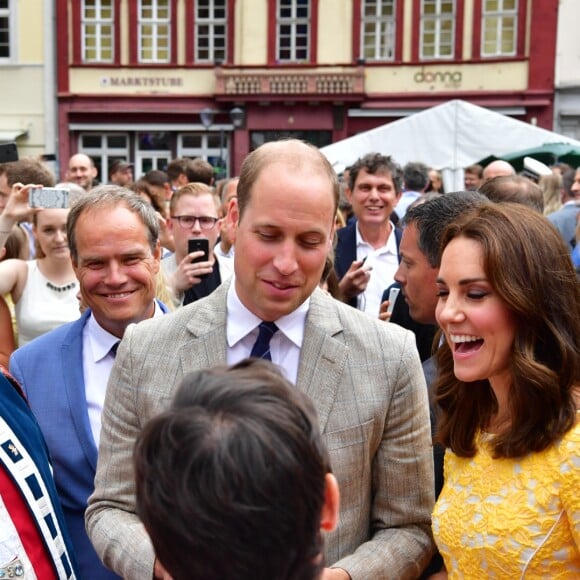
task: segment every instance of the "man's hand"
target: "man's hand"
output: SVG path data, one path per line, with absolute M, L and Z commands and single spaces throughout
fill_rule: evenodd
M 379 319 L 383 321 L 388 322 L 389 321 L 391 316 L 391 312 L 388 312 L 388 308 L 390 304 L 390 300 L 385 300 L 385 301 L 381 303 L 379 313 Z
M 321 578 L 321 580 L 351 580 L 350 576 L 344 569 L 338 568 L 324 568 Z
M 370 271 L 372 270 L 372 266 L 364 265 L 364 260 L 355 260 L 338 284 L 343 297 L 347 300 L 356 296 L 365 291 L 370 279 Z
M 201 277 L 211 273 L 213 269 L 213 262 L 208 261 L 200 262 L 192 262 L 193 259 L 198 258 L 204 255 L 204 251 L 197 251 L 186 255 L 184 259 L 179 264 L 177 269 L 171 278 L 170 283 L 176 295 L 181 294 L 193 286 L 201 283 Z

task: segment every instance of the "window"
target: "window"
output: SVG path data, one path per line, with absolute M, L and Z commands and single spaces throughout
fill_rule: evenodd
M 215 178 L 220 179 L 229 175 L 229 169 L 230 161 L 229 157 L 230 143 L 230 134 L 221 129 L 220 131 L 208 131 L 201 133 L 184 133 L 179 135 L 178 144 L 178 157 L 183 157 L 194 158 L 201 157 L 210 163 L 214 168 Z
M 310 0 L 277 0 L 277 44 L 276 53 L 278 62 L 302 62 L 309 61 L 310 57 L 309 35 L 310 35 Z
M 11 22 L 10 0 L 0 0 L 0 60 L 7 60 L 14 57 L 12 45 L 12 40 L 10 32 L 11 28 L 14 29 Z
M 83 0 L 82 5 L 81 25 L 82 31 L 82 61 L 87 63 L 100 62 L 109 63 L 114 61 L 114 11 L 113 0 Z
M 422 0 L 421 5 L 421 32 L 420 55 L 420 59 L 450 59 L 454 57 L 455 30 L 455 0 Z
M 395 31 L 396 27 L 395 12 L 395 0 L 363 0 L 362 7 L 361 56 L 366 60 L 383 61 L 387 60 L 390 61 L 394 60 L 395 46 Z
M 138 17 L 138 46 L 139 48 L 138 59 L 140 63 L 166 63 L 170 62 L 171 51 L 170 40 L 171 12 L 170 0 L 139 0 Z
M 103 183 L 107 183 L 108 179 L 108 168 L 115 158 L 129 159 L 129 136 L 125 133 L 111 133 L 107 134 L 97 133 L 84 133 L 79 136 L 79 152 L 85 153 L 93 159 L 96 168 L 98 172 L 97 179 Z
M 195 60 L 198 62 L 227 62 L 227 27 L 226 20 L 227 0 L 198 0 L 195 4 Z
M 486 57 L 505 56 L 515 56 L 517 47 L 517 37 L 518 9 L 517 0 L 483 0 L 481 54 Z

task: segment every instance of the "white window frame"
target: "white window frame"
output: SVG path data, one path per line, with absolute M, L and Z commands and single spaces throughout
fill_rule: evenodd
M 149 64 L 163 64 L 171 62 L 171 0 L 139 0 L 138 5 L 138 62 Z M 143 57 L 144 49 L 143 43 L 146 38 L 151 38 L 151 48 L 147 47 L 147 51 L 151 50 L 152 56 L 147 58 Z M 147 8 L 151 8 L 153 16 L 150 18 L 143 18 L 144 2 L 148 3 Z M 167 7 L 167 18 L 163 18 L 159 17 L 159 9 Z M 150 37 L 143 34 L 144 27 L 151 27 L 152 33 Z M 164 38 L 167 38 L 167 47 L 160 47 L 158 41 Z M 160 34 L 159 32 L 162 27 L 167 27 L 167 35 Z M 159 56 L 163 50 L 167 50 L 167 56 L 163 57 Z
M 0 8 L 0 17 L 7 17 L 8 21 L 8 34 L 9 38 L 8 43 L 9 56 L 0 56 L 0 63 L 8 63 L 17 61 L 17 56 L 16 52 L 17 44 L 16 40 L 17 36 L 15 32 L 17 29 L 17 18 L 16 16 L 17 4 L 16 0 L 8 0 L 8 8 Z
M 200 157 L 209 162 L 215 168 L 220 169 L 227 175 L 229 175 L 231 159 L 230 158 L 231 136 L 231 129 L 226 126 L 216 125 L 216 130 L 205 131 L 201 132 L 186 132 L 178 134 L 177 147 L 177 157 L 187 157 L 192 159 Z M 184 144 L 184 137 L 194 136 L 200 139 L 201 147 L 186 147 Z M 218 166 L 217 160 L 222 160 L 223 166 Z
M 455 19 L 457 11 L 457 0 L 421 0 L 420 52 L 420 60 L 452 60 L 455 56 L 455 46 L 456 24 Z M 426 55 L 424 38 L 426 33 L 426 24 L 433 25 L 435 38 L 434 43 L 434 54 Z M 451 37 L 449 42 L 443 43 L 442 36 L 447 33 L 443 29 L 443 24 L 451 21 Z M 424 9 L 426 3 L 435 6 L 435 13 L 426 15 Z M 442 4 L 447 4 L 452 2 L 452 10 L 451 14 L 442 12 Z M 442 54 L 442 50 L 443 46 L 450 48 L 450 54 Z
M 518 17 L 519 5 L 518 0 L 514 0 L 514 9 L 505 9 L 504 4 L 505 0 L 495 0 L 498 5 L 498 10 L 487 10 L 487 0 L 482 0 L 481 44 L 481 57 L 495 57 L 516 56 L 517 52 Z M 506 29 L 505 24 L 508 19 L 513 20 L 513 49 L 510 51 L 503 51 L 503 40 Z M 486 50 L 486 38 L 487 22 L 492 24 L 495 19 L 495 30 L 496 36 L 494 49 L 488 53 Z
M 201 63 L 227 62 L 228 56 L 228 52 L 227 35 L 228 31 L 227 22 L 227 16 L 228 0 L 197 0 L 194 5 L 195 15 L 195 40 L 194 58 L 196 62 Z M 200 47 L 200 39 L 207 39 L 208 47 Z M 223 10 L 223 18 L 216 16 L 217 10 Z M 219 39 L 223 41 L 223 47 L 216 47 L 216 43 Z M 207 51 L 207 56 L 201 56 L 201 50 Z M 208 13 L 208 16 L 202 15 L 202 10 Z M 223 33 L 217 32 L 221 26 Z M 202 32 L 203 28 L 207 29 L 207 33 Z
M 130 159 L 130 137 L 129 133 L 123 132 L 114 132 L 84 131 L 78 135 L 78 151 L 85 154 L 94 159 L 100 159 L 100 173 L 96 178 L 102 183 L 108 183 L 109 158 L 119 158 Z M 101 143 L 100 147 L 85 147 L 83 144 L 83 136 L 94 137 L 100 137 Z M 108 137 L 125 137 L 125 147 L 109 147 L 107 143 Z
M 115 54 L 115 41 L 114 0 L 92 0 L 96 14 L 95 18 L 86 18 L 86 5 L 88 0 L 82 0 L 81 9 L 81 49 L 82 61 L 88 63 L 100 62 L 105 63 L 109 63 L 114 62 Z M 96 47 L 87 47 L 87 33 L 86 31 L 88 26 L 94 26 Z M 108 48 L 103 48 L 102 43 L 102 38 L 110 37 L 111 51 L 110 58 L 105 58 L 102 53 Z M 111 15 L 109 19 L 103 16 L 103 4 L 108 1 Z M 97 55 L 93 58 L 87 57 L 87 50 L 94 50 Z M 110 26 L 110 34 L 108 35 L 103 32 L 104 28 Z
M 397 0 L 363 0 L 361 4 L 361 37 L 360 56 L 369 61 L 394 61 L 395 57 L 396 25 L 396 20 Z M 386 16 L 382 14 L 383 5 L 392 5 L 392 16 Z M 367 5 L 370 9 L 374 3 L 374 14 L 367 14 Z
M 312 6 L 310 0 L 303 3 L 299 0 L 277 0 L 276 18 L 276 61 L 282 63 L 296 63 L 309 62 L 311 51 L 311 28 Z M 289 27 L 289 34 L 284 36 L 290 38 L 290 47 L 281 49 L 282 27 Z M 291 13 L 290 16 L 281 16 L 282 8 L 290 8 Z M 298 10 L 307 7 L 307 16 L 298 16 Z M 290 56 L 287 58 L 281 58 L 281 50 L 290 51 Z M 299 45 L 298 40 L 305 37 L 306 41 L 306 47 Z M 299 33 L 300 27 L 306 27 L 306 34 Z M 298 52 L 305 50 L 305 56 L 298 56 Z

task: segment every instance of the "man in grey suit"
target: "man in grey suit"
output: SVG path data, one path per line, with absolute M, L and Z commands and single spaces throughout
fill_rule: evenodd
M 132 454 L 136 438 L 145 422 L 168 407 L 182 376 L 191 371 L 243 360 L 262 343 L 264 323 L 270 323 L 270 340 L 262 355 L 280 366 L 288 380 L 312 397 L 342 496 L 338 528 L 326 537 L 324 555 L 327 566 L 322 579 L 418 578 L 434 550 L 430 529 L 430 515 L 434 501 L 432 459 L 427 390 L 412 334 L 394 325 L 387 325 L 333 299 L 318 288 L 327 254 L 331 250 L 339 184 L 331 165 L 317 149 L 297 140 L 267 143 L 248 155 L 241 169 L 237 200 L 231 200 L 227 218 L 235 228 L 234 278 L 208 296 L 162 319 L 126 329 L 107 389 L 94 493 L 86 514 L 87 531 L 103 562 L 127 579 L 149 578 L 159 572 L 150 540 L 135 513 L 135 487 Z

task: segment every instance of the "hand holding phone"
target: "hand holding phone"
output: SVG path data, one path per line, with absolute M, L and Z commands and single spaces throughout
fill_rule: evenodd
M 204 262 L 209 261 L 209 240 L 206 238 L 192 238 L 188 240 L 188 253 L 203 251 L 205 253 L 202 255 L 192 259 L 192 263 Z
M 69 207 L 69 190 L 67 189 L 45 187 L 37 188 L 39 187 L 29 189 L 29 203 L 30 207 L 35 208 L 65 209 Z
M 389 304 L 387 310 L 387 314 L 392 314 L 393 309 L 399 293 L 400 292 L 400 288 L 396 287 L 394 287 L 390 289 L 389 294 Z

